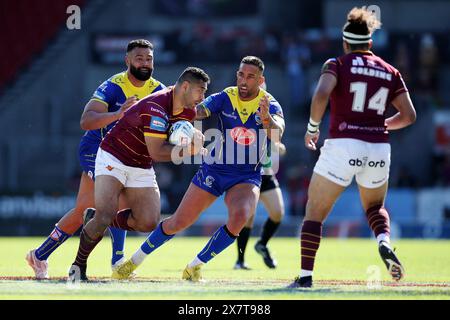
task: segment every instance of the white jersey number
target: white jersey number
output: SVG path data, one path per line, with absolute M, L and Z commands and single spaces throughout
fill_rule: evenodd
M 350 92 L 354 93 L 354 96 L 352 106 L 352 111 L 359 112 L 364 112 L 364 108 L 366 97 L 367 83 L 363 82 L 352 82 L 350 85 Z M 383 115 L 386 108 L 386 101 L 390 90 L 384 87 L 380 87 L 380 88 L 369 100 L 368 105 L 368 109 L 376 110 L 378 115 Z

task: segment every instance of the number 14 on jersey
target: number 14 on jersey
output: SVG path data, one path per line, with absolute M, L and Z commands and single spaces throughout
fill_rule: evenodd
M 350 85 L 350 92 L 354 93 L 354 96 L 352 106 L 352 111 L 359 112 L 364 112 L 364 108 L 366 99 L 367 83 L 365 82 L 351 82 Z M 376 110 L 378 115 L 383 115 L 386 108 L 386 101 L 390 90 L 384 87 L 380 87 L 378 91 L 369 99 L 368 104 L 368 109 Z

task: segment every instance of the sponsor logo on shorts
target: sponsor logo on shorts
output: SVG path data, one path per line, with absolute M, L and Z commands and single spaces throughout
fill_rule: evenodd
M 331 176 L 341 181 L 346 182 L 349 180 L 347 179 L 345 179 L 340 177 L 333 173 L 329 171 L 327 173 Z
M 115 168 L 109 165 L 105 167 L 107 168 L 106 169 L 110 171 L 111 171 Z
M 349 160 L 349 165 L 351 166 L 364 167 L 367 165 L 370 167 L 376 168 L 378 167 L 383 168 L 386 164 L 386 162 L 382 160 L 380 161 L 368 161 L 367 163 L 367 159 L 365 156 L 362 160 L 358 158 Z
M 230 135 L 235 142 L 241 145 L 243 145 L 247 146 L 253 144 L 256 140 L 256 134 L 254 130 L 248 129 L 244 127 L 235 127 L 230 131 Z
M 211 176 L 208 175 L 205 179 L 205 180 L 204 184 L 208 187 L 211 188 L 213 183 L 214 183 L 215 179 Z
M 376 181 L 371 181 L 372 184 L 378 184 L 383 182 L 387 179 L 386 178 L 385 176 L 383 179 Z

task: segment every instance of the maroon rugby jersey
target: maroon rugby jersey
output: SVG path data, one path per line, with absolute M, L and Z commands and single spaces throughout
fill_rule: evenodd
M 369 51 L 355 51 L 346 55 L 326 61 L 322 69 L 322 73 L 331 73 L 337 77 L 337 83 L 330 97 L 330 138 L 352 138 L 370 142 L 388 142 L 388 133 L 385 126 L 386 110 L 396 96 L 407 91 L 407 89 L 399 71 L 383 60 Z
M 146 169 L 151 168 L 153 161 L 148 152 L 144 136 L 160 137 L 166 139 L 167 137 L 170 124 L 182 120 L 193 121 L 196 115 L 196 110 L 185 108 L 179 114 L 173 114 L 173 95 L 174 87 L 167 87 L 167 88 L 150 95 L 146 97 L 127 110 L 124 115 L 107 134 L 100 145 L 101 148 L 114 156 L 127 166 L 137 167 Z

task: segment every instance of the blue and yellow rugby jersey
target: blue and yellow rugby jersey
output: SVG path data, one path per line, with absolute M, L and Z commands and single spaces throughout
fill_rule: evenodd
M 91 99 L 105 104 L 108 112 L 112 112 L 117 111 L 127 98 L 135 95 L 140 99 L 166 87 L 163 84 L 152 78 L 146 81 L 145 85 L 141 87 L 136 87 L 129 81 L 126 70 L 111 77 L 99 86 L 94 93 Z M 81 140 L 79 146 L 79 159 L 82 169 L 93 179 L 95 175 L 95 159 L 97 151 L 102 140 L 108 131 L 113 127 L 116 121 L 104 128 L 86 131 Z
M 268 95 L 270 104 L 269 109 L 270 114 L 276 114 L 283 117 L 283 111 L 278 101 L 265 90 L 260 89 L 258 95 L 255 99 L 248 101 L 243 101 L 239 99 L 237 87 L 228 87 L 221 92 L 211 95 L 201 103 L 209 113 L 218 115 L 219 124 L 218 128 L 222 131 L 222 139 L 216 142 L 212 151 L 209 159 L 205 159 L 202 165 L 206 166 L 222 171 L 254 172 L 260 170 L 262 161 L 265 154 L 268 140 L 260 118 L 256 113 L 259 108 L 260 99 L 265 95 Z
M 152 77 L 145 82 L 144 86 L 140 87 L 135 87 L 128 78 L 126 70 L 111 77 L 100 85 L 94 93 L 91 99 L 105 104 L 108 112 L 112 112 L 117 111 L 126 100 L 128 98 L 136 95 L 139 100 L 153 93 L 166 87 L 163 84 Z M 99 145 L 101 141 L 109 130 L 113 127 L 116 122 L 113 122 L 106 127 L 99 129 L 87 131 L 83 138 L 86 138 L 90 141 L 94 141 Z

